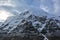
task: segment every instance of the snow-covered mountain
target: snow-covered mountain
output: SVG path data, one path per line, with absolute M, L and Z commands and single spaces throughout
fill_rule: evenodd
M 60 33 L 60 25 L 59 24 L 60 24 L 60 19 L 59 18 L 60 18 L 60 16 L 57 16 L 56 14 L 54 14 L 54 12 L 55 10 L 54 10 L 55 7 L 53 7 L 54 3 L 51 5 L 51 3 L 54 1 L 50 0 L 49 4 L 47 4 L 48 0 L 46 0 L 44 1 L 44 0 L 27 0 L 25 1 L 25 0 L 14 0 L 12 1 L 12 0 L 7 0 L 6 2 L 3 1 L 0 3 L 0 10 L 5 10 L 12 13 L 11 14 L 13 14 L 14 16 L 11 16 L 7 18 L 6 21 L 2 23 L 0 27 L 0 33 L 2 36 L 5 36 L 5 35 L 8 36 L 9 35 L 9 36 L 16 36 L 16 35 L 19 35 L 19 36 L 24 37 L 25 36 L 26 37 L 26 36 L 30 36 L 33 35 L 36 36 L 37 35 L 38 36 L 39 35 L 39 36 L 43 36 L 44 38 L 43 38 L 44 40 L 48 40 L 48 38 L 46 38 L 51 36 L 57 36 L 60 37 L 59 33 Z M 3 3 L 5 3 L 4 5 Z M 55 0 L 55 1 L 57 1 Z M 40 2 L 42 2 L 40 3 Z M 46 8 L 46 7 L 48 7 Z M 4 34 L 6 34 L 4 35 Z M 2 3 L 3 2 L 3 3 Z M 58 3 L 59 4 L 59 3 Z M 52 9 L 53 9 L 53 10 Z M 59 9 L 60 10 L 60 9 Z M 58 32 L 58 33 L 57 33 Z M 54 35 L 53 35 L 54 34 Z
M 13 16 L 7 19 L 0 27 L 0 30 L 1 32 L 0 33 L 4 34 L 5 33 L 5 36 L 6 34 L 9 34 L 10 36 L 14 36 L 14 33 L 15 35 L 20 35 L 21 37 L 23 37 L 27 35 L 28 37 L 29 33 L 30 33 L 30 35 L 36 34 L 35 35 L 39 35 L 44 37 L 44 40 L 46 39 L 47 40 L 49 39 L 47 38 L 48 36 L 57 36 L 56 32 L 58 32 L 60 28 L 60 25 L 59 24 L 60 24 L 60 20 L 54 19 L 54 17 L 53 18 L 48 18 L 48 16 L 46 16 L 47 15 L 47 12 L 44 12 L 43 10 L 41 12 L 43 12 L 42 14 L 39 13 L 40 11 L 38 13 L 39 13 L 39 16 L 36 13 L 35 11 L 33 11 L 33 9 L 32 9 L 32 12 L 30 10 L 27 10 L 28 11 L 22 12 L 20 15 Z M 46 14 L 46 15 L 42 15 L 42 14 Z M 35 12 L 35 15 L 34 12 Z M 51 35 L 54 34 L 54 35 Z M 49 14 L 48 14 L 49 15 Z M 42 15 L 42 16 L 41 16 Z M 52 15 L 51 15 L 52 16 Z M 27 33 L 28 33 L 28 34 Z M 8 36 L 8 35 L 7 36 Z M 59 36 L 59 35 L 58 36 Z

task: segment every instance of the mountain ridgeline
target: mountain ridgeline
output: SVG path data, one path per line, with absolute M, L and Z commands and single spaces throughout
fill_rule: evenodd
M 60 27 L 59 23 L 60 25 L 60 20 L 54 19 L 55 17 L 48 18 L 47 16 L 37 16 L 29 13 L 29 11 L 27 11 L 19 15 L 14 17 L 10 20 L 11 19 L 6 20 L 6 22 L 2 24 L 2 26 L 0 28 L 0 39 L 3 40 L 18 40 L 16 39 L 21 40 L 59 40 L 60 34 L 59 35 L 60 31 Z M 54 39 L 56 37 L 59 39 Z

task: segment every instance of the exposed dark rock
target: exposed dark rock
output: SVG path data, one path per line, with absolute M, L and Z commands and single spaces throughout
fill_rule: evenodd
M 59 20 L 51 18 L 48 19 L 47 16 L 43 16 L 43 17 L 38 17 L 39 16 L 31 15 L 29 17 L 21 21 L 21 24 L 18 24 L 17 27 L 9 34 L 5 32 L 0 32 L 1 35 L 0 35 L 0 40 L 43 40 L 45 37 L 43 35 L 45 35 L 46 36 L 46 38 L 50 39 L 50 40 L 59 40 L 60 37 L 60 31 L 57 31 L 57 30 L 60 30 L 60 26 L 57 23 L 59 23 L 60 25 Z M 41 32 L 38 31 L 38 28 L 42 28 Z M 35 24 L 35 26 L 33 25 L 34 22 L 37 22 L 37 24 Z M 46 25 L 44 26 L 44 29 L 43 26 L 41 25 L 46 24 Z M 43 34 L 43 35 L 39 35 L 39 34 Z M 6 26 L 9 24 L 5 25 Z M 56 39 L 54 39 L 55 37 Z M 38 23 L 38 22 L 40 22 Z M 28 13 L 28 12 L 27 12 Z M 21 25 L 22 24 L 22 25 Z M 57 38 L 56 38 L 57 37 Z M 58 38 L 58 39 L 57 39 Z

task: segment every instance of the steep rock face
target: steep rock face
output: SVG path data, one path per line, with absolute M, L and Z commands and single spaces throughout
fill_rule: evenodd
M 53 19 L 53 18 L 47 18 L 47 16 L 42 16 L 42 17 L 39 17 L 34 15 L 30 15 L 29 17 L 21 21 L 22 25 L 19 24 L 16 29 L 13 30 L 13 31 L 11 32 L 11 35 L 12 33 L 17 34 L 17 33 L 22 33 L 22 34 L 25 34 L 23 35 L 23 38 L 24 36 L 28 36 L 29 35 L 29 37 L 35 34 L 35 35 L 39 35 L 44 37 L 44 39 L 46 38 L 48 40 L 47 37 L 52 37 L 52 36 L 56 36 L 59 37 L 59 35 L 58 35 L 60 32 L 57 31 L 60 30 L 60 25 L 59 25 L 60 24 L 60 21 L 56 19 Z M 22 29 L 23 29 L 23 30 Z M 22 31 L 21 30 L 22 30 Z M 20 31 L 21 31 L 21 32 Z M 58 32 L 58 33 L 57 33 Z M 21 35 L 22 36 L 22 35 Z M 45 35 L 45 36 L 44 36 Z
M 8 18 L 8 20 L 5 20 L 7 21 L 3 23 L 0 28 L 0 33 L 1 35 L 0 36 L 7 37 L 11 37 L 12 35 L 12 37 L 17 36 L 24 37 L 22 38 L 27 37 L 25 38 L 30 37 L 28 38 L 32 37 L 33 39 L 36 37 L 42 36 L 44 40 L 48 40 L 47 36 L 48 37 L 55 36 L 59 37 L 59 35 L 56 35 L 60 33 L 58 31 L 60 30 L 60 26 L 59 23 L 60 25 L 60 20 L 56 19 L 54 18 L 56 17 L 52 17 L 48 18 L 48 16 L 44 15 L 42 16 L 34 15 L 34 13 L 32 14 L 28 11 L 26 11 L 20 14 L 20 15 Z M 11 19 L 10 20 L 10 18 L 11 18 Z M 57 32 L 58 32 L 58 33 L 57 34 Z M 8 36 L 8 35 L 9 35 L 10 36 Z M 32 36 L 32 35 L 33 35 L 34 36 Z

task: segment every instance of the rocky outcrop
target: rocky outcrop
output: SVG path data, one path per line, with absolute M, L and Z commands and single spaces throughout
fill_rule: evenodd
M 22 40 L 48 40 L 52 37 L 57 36 L 55 37 L 60 37 L 59 32 L 60 34 L 59 29 L 60 31 L 60 27 L 59 23 L 60 25 L 60 20 L 59 20 L 52 18 L 47 18 L 47 16 L 43 16 L 41 17 L 33 15 L 30 15 L 29 17 L 21 20 L 20 24 L 18 24 L 16 28 L 9 33 L 5 33 L 5 31 L 1 33 L 0 31 L 1 36 L 0 34 L 0 36 L 2 40 L 6 39 L 7 40 L 17 40 L 15 39 Z M 20 19 L 19 18 L 19 20 L 20 20 Z M 57 32 L 58 32 L 58 33 L 57 34 Z

